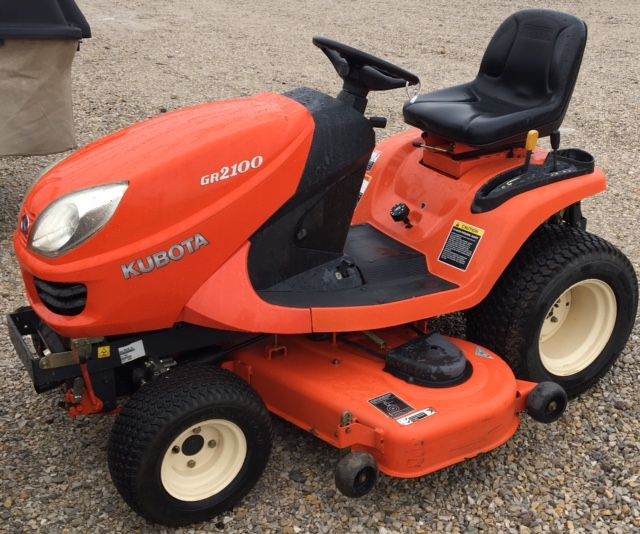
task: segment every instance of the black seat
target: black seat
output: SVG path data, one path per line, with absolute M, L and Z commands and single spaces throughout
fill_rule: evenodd
M 491 40 L 485 53 L 476 79 L 469 83 L 418 96 L 405 104 L 403 111 L 406 123 L 449 140 L 485 148 L 522 144 L 529 129 L 537 129 L 541 137 L 546 136 L 559 127 L 565 115 L 578 74 L 586 42 L 587 30 L 585 23 L 572 15 L 548 10 L 532 9 L 517 12 L 504 21 Z

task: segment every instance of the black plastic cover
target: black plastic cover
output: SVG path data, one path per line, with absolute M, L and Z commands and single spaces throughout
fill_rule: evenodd
M 87 289 L 85 285 L 80 283 L 74 284 L 65 283 L 49 282 L 35 278 L 34 283 L 37 292 L 40 299 L 49 310 L 57 314 L 67 316 L 74 316 L 82 313 L 86 305 L 87 295 Z
M 91 38 L 90 26 L 74 0 L 1 0 L 0 5 L 0 41 L 6 39 L 72 39 Z
M 253 286 L 261 291 L 300 273 L 341 257 L 367 165 L 375 144 L 375 134 L 368 120 L 360 113 L 341 101 L 309 88 L 298 88 L 283 95 L 307 107 L 315 122 L 313 139 L 307 161 L 296 192 L 251 238 L 251 248 L 249 254 L 249 273 Z
M 595 163 L 592 155 L 580 149 L 572 148 L 557 150 L 555 162 L 553 152 L 549 153 L 542 165 L 531 165 L 525 173 L 523 167 L 519 167 L 498 175 L 487 182 L 477 193 L 471 208 L 472 213 L 483 213 L 496 208 L 513 197 L 531 190 L 567 179 L 590 174 L 594 171 Z
M 390 351 L 386 360 L 385 371 L 410 383 L 428 387 L 450 387 L 461 384 L 471 376 L 472 368 L 470 363 L 459 348 L 439 333 L 434 332 L 428 335 L 420 337 Z

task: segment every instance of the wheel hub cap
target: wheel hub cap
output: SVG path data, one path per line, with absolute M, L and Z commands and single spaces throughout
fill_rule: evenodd
M 548 311 L 541 328 L 539 340 L 539 351 L 541 360 L 547 371 L 556 376 L 569 376 L 578 373 L 593 363 L 604 349 L 612 334 L 617 315 L 617 304 L 615 295 L 609 284 L 597 279 L 587 279 L 573 285 L 561 294 Z
M 187 438 L 182 445 L 181 450 L 183 454 L 188 456 L 192 456 L 198 453 L 202 449 L 204 442 L 204 438 L 199 435 L 192 435 Z
M 211 419 L 193 425 L 178 435 L 169 445 L 164 455 L 161 466 L 161 479 L 164 489 L 174 498 L 184 501 L 198 501 L 214 496 L 227 487 L 236 477 L 243 465 L 246 457 L 247 447 L 246 439 L 241 429 L 233 422 L 221 419 Z

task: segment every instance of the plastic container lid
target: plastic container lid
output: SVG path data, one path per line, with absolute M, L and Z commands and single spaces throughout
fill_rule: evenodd
M 83 14 L 73 0 L 0 0 L 0 41 L 6 39 L 78 39 L 91 37 L 91 30 Z

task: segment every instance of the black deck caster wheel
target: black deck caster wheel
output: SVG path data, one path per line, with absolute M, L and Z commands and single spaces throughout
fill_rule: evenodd
M 338 490 L 347 497 L 356 498 L 362 497 L 371 491 L 375 485 L 378 477 L 378 469 L 377 462 L 371 454 L 364 452 L 352 452 L 343 457 L 337 464 L 335 472 L 335 483 Z
M 563 413 L 567 404 L 567 395 L 564 389 L 559 385 L 553 382 L 541 382 L 532 390 L 527 399 L 527 412 L 534 420 L 544 423 L 550 423 L 556 421 Z

